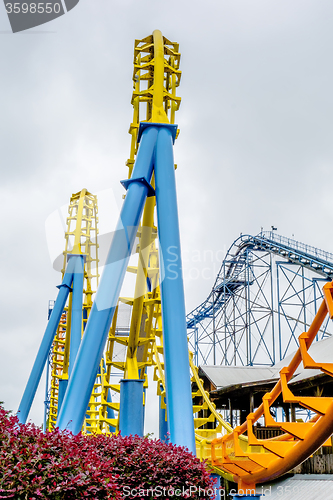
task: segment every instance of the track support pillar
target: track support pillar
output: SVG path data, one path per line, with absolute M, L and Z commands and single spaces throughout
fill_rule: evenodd
M 60 411 L 62 404 L 66 391 L 68 383 L 68 379 L 59 379 L 58 399 L 58 412 Z
M 169 438 L 168 437 L 169 430 L 168 428 L 167 413 L 166 409 L 161 407 L 161 401 L 163 396 L 160 396 L 159 418 L 159 439 L 163 442 L 168 442 Z
M 140 379 L 123 379 L 120 383 L 120 402 L 119 425 L 119 430 L 123 436 L 136 435 L 143 437 L 144 429 L 144 418 L 143 395 L 143 385 L 144 381 Z
M 217 474 L 213 473 L 209 475 L 216 481 L 216 482 L 214 486 L 214 496 L 211 497 L 212 500 L 219 500 L 220 498 L 219 492 L 221 484 L 221 477 Z
M 100 362 L 107 339 L 114 312 L 118 302 L 120 291 L 133 247 L 145 202 L 151 190 L 150 183 L 152 174 L 156 140 L 158 132 L 157 127 L 151 126 L 143 131 L 140 146 L 131 179 L 126 184 L 127 192 L 116 230 L 113 237 L 104 269 L 88 321 L 72 371 L 61 410 L 58 415 L 57 426 L 63 430 L 67 428 L 77 435 L 81 430 Z
M 75 264 L 75 259 L 70 259 L 67 265 L 66 271 L 61 285 L 58 286 L 59 290 L 57 298 L 46 328 L 41 344 L 39 349 L 18 410 L 18 418 L 20 423 L 26 423 L 27 418 L 41 378 L 47 358 L 53 342 L 59 322 L 65 306 L 67 298 L 71 289 Z
M 82 317 L 83 294 L 84 268 L 84 261 L 83 256 L 79 255 L 75 257 L 75 265 L 73 279 L 72 306 L 71 328 L 70 345 L 69 374 L 71 374 L 79 347 L 81 342 L 82 330 L 82 323 L 83 315 Z
M 169 429 L 171 442 L 178 445 L 187 447 L 191 453 L 196 453 L 189 362 L 184 292 L 182 270 L 180 240 L 173 152 L 172 126 L 163 124 L 158 133 L 155 157 L 155 185 L 161 274 L 160 278 L 163 332 L 166 393 Z

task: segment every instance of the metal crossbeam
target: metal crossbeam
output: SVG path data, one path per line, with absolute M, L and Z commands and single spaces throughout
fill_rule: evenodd
M 298 347 L 297 337 L 311 321 L 317 310 L 318 301 L 322 299 L 322 292 L 318 282 L 329 281 L 333 278 L 333 254 L 279 235 L 273 232 L 262 232 L 255 236 L 243 235 L 234 242 L 227 253 L 210 294 L 206 300 L 187 315 L 187 326 L 196 364 L 208 364 L 243 365 L 266 364 L 271 365 L 283 358 Z M 330 335 L 326 322 L 318 334 L 317 339 Z

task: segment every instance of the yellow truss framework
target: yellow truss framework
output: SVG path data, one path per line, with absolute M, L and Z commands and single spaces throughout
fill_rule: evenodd
M 125 335 L 117 326 L 118 318 L 118 306 L 115 312 L 109 334 L 106 348 L 90 399 L 82 431 L 89 433 L 109 433 L 118 431 L 119 401 L 110 401 L 109 392 L 120 392 L 120 384 L 112 382 L 112 370 L 116 370 L 126 378 L 140 378 L 145 380 L 144 387 L 148 385 L 146 370 L 148 366 L 154 366 L 154 379 L 157 383 L 157 393 L 161 398 L 161 404 L 165 409 L 165 391 L 161 305 L 159 282 L 159 267 L 158 250 L 156 245 L 157 229 L 154 221 L 155 197 L 149 197 L 145 204 L 142 221 L 138 231 L 139 244 L 137 246 L 138 262 L 137 266 L 128 266 L 128 272 L 136 274 L 136 284 L 133 298 L 121 297 L 118 302 L 131 306 L 131 318 L 129 330 Z M 157 29 L 151 36 L 135 41 L 132 103 L 134 108 L 133 119 L 129 129 L 131 136 L 130 158 L 126 162 L 128 169 L 128 179 L 131 175 L 137 151 L 137 135 L 140 121 L 150 121 L 156 123 L 175 123 L 175 113 L 179 108 L 181 100 L 176 94 L 176 89 L 179 85 L 181 74 L 179 68 L 180 56 L 178 43 L 169 42 Z M 83 310 L 87 311 L 83 321 L 87 321 L 92 304 L 93 289 L 91 284 L 93 277 L 98 281 L 97 206 L 97 199 L 84 189 L 71 197 L 67 224 L 63 274 L 69 254 L 85 254 L 85 296 Z M 198 376 L 198 369 L 194 366 L 191 353 L 188 354 L 192 373 L 193 391 L 193 407 L 198 457 L 202 459 L 210 458 L 210 443 L 213 438 L 226 432 L 231 432 L 231 427 L 221 418 Z M 53 345 L 51 385 L 51 398 L 49 418 L 49 430 L 56 424 L 59 387 L 59 380 L 66 380 L 68 376 L 70 334 L 71 294 Z M 120 345 L 127 351 L 124 360 L 120 361 L 113 353 Z M 147 277 L 150 281 L 150 291 L 147 287 Z M 96 268 L 96 273 L 92 274 L 92 268 Z M 151 182 L 154 188 L 154 177 Z
M 254 487 L 256 482 L 276 477 L 304 459 L 326 440 L 333 431 L 333 398 L 307 397 L 295 396 L 287 385 L 300 363 L 307 369 L 318 369 L 333 376 L 333 364 L 315 362 L 307 352 L 327 313 L 333 318 L 333 283 L 324 285 L 325 299 L 309 330 L 300 336 L 300 347 L 288 367 L 282 369 L 280 380 L 274 389 L 264 396 L 262 405 L 247 417 L 247 422 L 233 429 L 225 422 L 212 403 L 189 353 L 189 362 L 192 374 L 192 391 L 194 422 L 197 454 L 200 459 L 207 459 L 213 470 L 229 479 L 237 481 L 240 487 Z M 154 366 L 154 379 L 157 383 L 157 393 L 161 398 L 161 406 L 165 408 L 165 386 L 158 250 L 156 245 L 157 229 L 154 222 L 155 196 L 146 200 L 141 224 L 138 231 L 137 266 L 128 266 L 128 272 L 136 274 L 134 297 L 120 297 L 109 333 L 106 349 L 92 393 L 83 430 L 88 433 L 109 433 L 118 431 L 119 402 L 111 401 L 110 392 L 120 392 L 120 383 L 113 383 L 113 370 L 126 379 L 143 379 L 147 388 L 147 366 Z M 175 113 L 180 104 L 180 98 L 176 94 L 181 75 L 179 68 L 180 56 L 178 43 L 169 42 L 157 29 L 151 36 L 135 41 L 132 103 L 134 108 L 133 120 L 130 126 L 131 142 L 130 157 L 126 162 L 130 179 L 135 161 L 139 123 L 143 121 L 155 123 L 174 123 Z M 96 244 L 95 265 L 98 279 L 97 236 L 97 203 L 94 197 L 84 190 L 72 196 L 69 213 L 64 264 L 68 253 L 86 254 L 85 276 L 86 280 L 84 309 L 88 317 L 92 302 L 91 273 L 93 259 L 91 255 L 92 246 Z M 55 425 L 59 380 L 66 378 L 68 370 L 68 351 L 69 347 L 71 298 L 62 319 L 53 348 L 53 359 L 51 401 L 49 428 Z M 270 414 L 269 409 L 281 393 L 285 402 L 292 402 L 312 410 L 317 415 L 308 423 L 291 423 L 275 422 Z M 267 424 L 281 429 L 286 433 L 273 439 L 260 440 L 255 437 L 252 424 L 263 415 Z M 118 321 L 119 303 L 125 303 L 131 307 L 131 318 L 128 332 L 121 331 Z M 119 360 L 114 353 L 122 346 L 126 352 L 124 359 Z M 90 234 L 93 230 L 92 220 L 95 221 L 95 244 Z M 75 229 L 71 229 L 71 221 L 75 222 Z M 70 239 L 74 240 L 71 247 Z
M 62 276 L 64 276 L 66 266 L 68 258 L 71 254 L 76 255 L 80 254 L 84 256 L 84 292 L 82 326 L 82 335 L 90 313 L 93 301 L 93 295 L 98 284 L 98 244 L 97 239 L 98 231 L 97 227 L 98 223 L 98 209 L 96 196 L 84 189 L 79 192 L 72 195 L 68 209 L 67 225 L 67 229 L 65 233 L 65 245 Z M 48 423 L 48 430 L 55 428 L 58 412 L 59 380 L 68 380 L 70 337 L 71 327 L 72 294 L 70 293 L 69 299 L 63 314 L 52 346 L 51 367 L 50 404 Z
M 166 409 L 161 306 L 159 282 L 159 267 L 158 250 L 156 244 L 157 228 L 154 222 L 155 197 L 146 198 L 142 221 L 138 231 L 139 244 L 137 245 L 138 261 L 137 266 L 128 266 L 128 272 L 136 274 L 136 284 L 133 298 L 121 297 L 118 301 L 131 306 L 131 319 L 128 335 L 121 334 L 117 327 L 117 309 L 114 316 L 108 339 L 105 355 L 101 363 L 100 370 L 89 404 L 89 428 L 86 421 L 86 432 L 109 433 L 111 428 L 118 432 L 118 415 L 108 418 L 108 409 L 119 412 L 119 402 L 107 402 L 108 389 L 120 393 L 120 383 L 112 383 L 112 369 L 124 374 L 123 378 L 135 379 L 140 378 L 145 380 L 144 387 L 148 384 L 146 370 L 148 366 L 154 366 L 154 379 L 157 383 L 157 393 L 161 398 L 161 406 Z M 129 129 L 131 136 L 130 158 L 125 162 L 129 169 L 127 178 L 131 177 L 137 151 L 137 135 L 140 121 L 157 123 L 175 123 L 175 111 L 179 109 L 181 98 L 175 95 L 181 76 L 179 68 L 180 59 L 179 44 L 171 42 L 163 36 L 157 29 L 151 36 L 135 41 L 133 82 L 134 88 L 132 99 L 133 109 L 133 120 Z M 209 398 L 198 375 L 198 371 L 189 352 L 189 361 L 192 373 L 194 423 L 198 456 L 202 459 L 210 459 L 211 440 L 233 430 L 222 418 Z M 113 355 L 119 345 L 126 349 L 125 359 L 120 361 Z M 231 475 L 216 468 L 219 473 L 231 479 Z M 150 281 L 150 291 L 147 285 L 147 277 Z M 154 177 L 151 184 L 154 188 Z

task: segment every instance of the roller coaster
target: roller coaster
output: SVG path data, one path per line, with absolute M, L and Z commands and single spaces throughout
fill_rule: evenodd
M 44 430 L 68 429 L 75 433 L 121 433 L 143 435 L 145 391 L 148 384 L 147 369 L 152 366 L 160 403 L 159 424 L 161 439 L 166 439 L 168 432 L 172 443 L 185 446 L 202 460 L 207 460 L 212 472 L 238 483 L 241 498 L 260 498 L 255 493 L 255 485 L 278 477 L 302 462 L 329 439 L 333 431 L 333 398 L 296 396 L 288 385 L 300 363 L 307 370 L 318 370 L 333 376 L 333 364 L 313 360 L 308 351 L 312 342 L 330 336 L 330 321 L 333 317 L 333 255 L 276 234 L 274 230 L 253 236 L 241 234 L 228 251 L 209 297 L 186 317 L 182 273 L 173 145 L 179 133 L 174 117 L 181 103 L 176 93 L 181 78 L 179 45 L 165 38 L 157 29 L 151 36 L 135 41 L 132 102 L 134 111 L 129 130 L 131 137 L 130 157 L 127 161 L 128 177 L 121 182 L 126 192 L 120 216 L 105 264 L 99 262 L 97 198 L 85 189 L 71 196 L 68 212 L 62 279 L 57 297 L 51 308 L 46 329 L 18 410 L 20 423 L 26 422 L 45 364 L 50 370 L 47 382 Z M 247 416 L 246 422 L 233 428 L 216 408 L 199 375 L 199 364 L 254 366 L 258 364 L 274 365 L 296 349 L 291 360 L 280 372 L 280 379 L 272 390 L 264 395 L 262 404 Z M 271 415 L 271 407 L 281 394 L 285 403 L 292 403 L 311 412 L 308 422 L 280 422 Z M 277 438 L 257 439 L 253 429 L 254 423 L 263 417 L 266 425 L 284 431 Z M 136 275 L 136 282 L 132 297 L 121 297 L 120 293 L 126 272 Z M 130 321 L 124 325 L 123 310 L 130 311 Z M 134 249 L 136 265 L 129 261 Z
M 258 364 L 272 365 L 288 356 L 298 348 L 297 332 L 302 333 L 304 329 L 309 327 L 323 297 L 321 288 L 324 283 L 333 279 L 333 255 L 313 247 L 279 235 L 274 231 L 260 233 L 256 236 L 242 235 L 232 244 L 225 257 L 209 297 L 186 316 L 191 348 L 194 352 L 196 364 L 215 364 L 252 366 Z M 327 319 L 316 340 L 330 336 L 330 325 Z

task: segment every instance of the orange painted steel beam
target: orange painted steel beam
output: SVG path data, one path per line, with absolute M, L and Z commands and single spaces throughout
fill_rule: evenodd
M 333 318 L 333 282 L 323 285 L 324 299 L 308 331 L 300 335 L 300 346 L 287 367 L 283 368 L 280 373 L 280 379 L 271 391 L 263 396 L 263 402 L 255 412 L 248 415 L 247 421 L 240 426 L 235 428 L 232 433 L 212 441 L 212 464 L 232 473 L 240 489 L 253 488 L 256 483 L 272 480 L 287 472 L 302 462 L 317 450 L 333 434 L 333 398 L 305 397 L 293 395 L 289 388 L 288 383 L 302 361 L 305 368 L 315 368 L 333 376 L 333 363 L 325 363 L 315 362 L 307 352 L 327 315 Z M 316 412 L 316 416 L 306 423 L 286 422 L 276 422 L 271 415 L 269 409 L 281 393 L 285 402 L 293 402 Z M 268 440 L 260 440 L 255 437 L 252 424 L 264 415 L 266 425 L 278 427 L 286 432 L 282 435 Z M 247 449 L 243 450 L 245 444 L 239 441 L 239 436 L 247 431 L 248 438 Z M 221 448 L 221 457 L 216 454 Z

